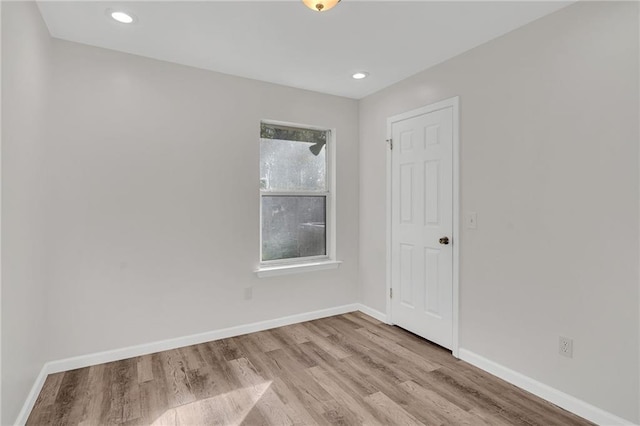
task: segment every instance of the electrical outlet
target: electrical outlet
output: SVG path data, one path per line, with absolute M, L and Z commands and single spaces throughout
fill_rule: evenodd
M 251 300 L 253 297 L 253 288 L 251 287 L 246 287 L 244 290 L 244 300 Z
M 570 358 L 574 357 L 573 356 L 573 340 L 569 338 L 560 336 L 559 339 L 559 351 L 560 355 Z

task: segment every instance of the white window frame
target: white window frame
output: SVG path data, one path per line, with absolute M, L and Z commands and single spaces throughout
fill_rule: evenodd
M 335 129 L 318 126 L 271 120 L 261 120 L 260 124 L 291 127 L 305 129 L 323 131 L 328 133 L 325 146 L 326 170 L 326 177 L 327 191 L 265 191 L 259 188 L 259 266 L 255 272 L 260 277 L 264 277 L 310 271 L 337 268 L 341 262 L 336 260 L 336 205 L 335 201 L 336 187 L 335 171 L 336 133 Z M 262 199 L 264 195 L 271 196 L 320 196 L 325 197 L 325 212 L 326 254 L 324 255 L 262 261 Z

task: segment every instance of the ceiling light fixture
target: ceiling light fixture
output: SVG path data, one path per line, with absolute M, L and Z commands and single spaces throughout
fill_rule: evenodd
M 328 10 L 332 8 L 342 0 L 302 0 L 305 5 L 311 9 L 319 12 L 323 12 Z
M 369 74 L 370 73 L 366 72 L 362 71 L 364 72 L 357 72 L 352 75 L 352 78 L 357 79 L 357 80 L 366 78 Z
M 120 11 L 115 11 L 110 13 L 110 16 L 115 20 L 121 23 L 128 24 L 133 23 L 134 21 L 134 17 L 124 12 Z

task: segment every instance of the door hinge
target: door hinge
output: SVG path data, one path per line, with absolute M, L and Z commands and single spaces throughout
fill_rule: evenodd
M 390 288 L 390 296 L 391 300 L 393 296 L 393 290 L 394 289 Z
M 387 139 L 386 142 L 388 143 L 391 150 L 393 149 L 393 140 L 391 139 Z

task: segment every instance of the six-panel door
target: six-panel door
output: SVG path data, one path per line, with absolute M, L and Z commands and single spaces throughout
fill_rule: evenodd
M 453 221 L 453 107 L 443 109 L 392 123 L 392 265 L 392 315 L 393 323 L 447 348 L 452 346 L 453 243 L 452 239 Z M 444 237 L 450 240 L 448 244 L 439 240 Z

